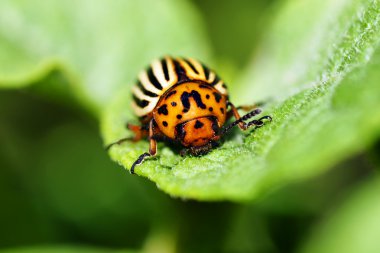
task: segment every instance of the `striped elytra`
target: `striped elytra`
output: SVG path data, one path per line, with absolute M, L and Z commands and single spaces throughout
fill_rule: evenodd
M 196 60 L 191 58 L 175 58 L 167 56 L 153 61 L 147 69 L 140 72 L 136 84 L 132 87 L 133 99 L 132 106 L 137 116 L 143 117 L 149 114 L 154 110 L 162 95 L 172 87 L 185 82 L 194 81 L 202 83 L 204 85 L 208 85 L 214 88 L 223 95 L 227 95 L 227 90 L 223 81 L 211 70 L 203 64 Z

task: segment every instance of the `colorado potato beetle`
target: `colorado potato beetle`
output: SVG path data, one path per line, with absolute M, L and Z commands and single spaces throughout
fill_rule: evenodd
M 150 143 L 149 152 L 143 153 L 133 164 L 130 170 L 133 175 L 136 166 L 142 163 L 146 157 L 157 155 L 157 141 L 163 140 L 172 141 L 179 144 L 185 148 L 181 153 L 182 155 L 188 152 L 193 155 L 203 155 L 215 147 L 220 138 L 237 124 L 241 130 L 245 130 L 252 126 L 260 127 L 264 124 L 264 120 L 273 120 L 269 115 L 249 122 L 244 122 L 262 112 L 256 105 L 235 107 L 230 101 L 225 83 L 218 75 L 203 64 L 193 58 L 176 58 L 168 57 L 154 60 L 148 68 L 139 74 L 137 83 L 132 87 L 133 109 L 140 121 L 140 125 L 127 124 L 128 129 L 134 132 L 134 137 L 121 139 L 107 146 L 107 149 L 116 144 L 120 144 L 129 139 L 135 142 L 147 137 Z M 242 116 L 238 113 L 239 108 L 250 112 Z M 225 123 L 233 116 L 236 120 L 225 127 Z

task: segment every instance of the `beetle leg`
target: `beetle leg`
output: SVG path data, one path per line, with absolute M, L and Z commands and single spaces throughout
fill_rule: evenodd
M 252 105 L 241 105 L 236 107 L 236 110 L 241 110 L 247 112 L 251 111 L 260 107 L 264 105 L 265 105 L 266 102 L 258 102 Z M 232 110 L 231 110 L 227 112 L 227 120 L 229 120 L 233 115 Z M 230 101 L 229 104 L 231 104 Z
M 257 127 L 260 127 L 265 123 L 263 122 L 264 118 L 266 120 L 272 121 L 272 117 L 271 117 L 267 115 L 265 116 L 264 116 L 258 119 L 259 120 L 254 120 L 250 121 L 247 125 L 248 128 L 253 125 Z
M 235 107 L 229 102 L 227 102 L 227 106 L 230 105 L 232 109 L 227 112 L 226 120 L 229 120 L 233 115 L 236 118 L 234 111 L 237 111 L 241 110 L 247 112 L 248 112 L 254 109 L 258 108 L 258 106 L 254 105 L 249 105 L 251 106 L 246 105 Z
M 118 140 L 112 143 L 108 144 L 105 148 L 107 150 L 108 150 L 114 145 L 119 145 L 125 142 L 126 141 L 131 141 L 136 142 L 140 140 L 148 135 L 148 130 L 147 132 L 146 127 L 142 126 L 134 125 L 128 123 L 127 122 L 126 127 L 134 133 L 134 136 L 132 137 L 126 137 Z
M 250 111 L 259 107 L 260 106 L 262 105 L 258 103 L 257 104 L 249 105 L 241 105 L 236 107 L 237 110 L 242 110 L 246 112 Z
M 157 142 L 154 138 L 154 119 L 150 119 L 152 120 L 149 123 L 149 140 L 150 144 L 149 148 L 149 152 L 144 153 L 141 155 L 139 157 L 132 165 L 130 170 L 131 174 L 135 174 L 134 171 L 136 166 L 142 164 L 146 157 L 153 156 L 155 156 L 157 152 Z
M 230 113 L 236 118 L 236 120 L 227 126 L 223 128 L 223 129 L 220 135 L 223 135 L 236 125 L 240 125 L 239 126 L 240 129 L 245 130 L 249 128 L 250 126 L 254 125 L 258 127 L 259 127 L 263 125 L 263 121 L 261 121 L 265 119 L 269 120 L 273 119 L 269 116 L 264 116 L 257 120 L 253 120 L 248 123 L 243 122 L 261 113 L 261 109 L 256 109 L 242 116 L 241 116 L 236 108 L 231 102 L 227 102 L 227 106 L 231 107 Z
M 236 120 L 234 125 L 238 124 L 239 128 L 243 130 L 246 130 L 248 127 L 247 123 L 246 123 L 243 121 L 252 117 L 260 113 L 261 113 L 261 111 L 260 109 L 256 109 L 247 114 L 242 117 L 240 115 L 237 108 L 230 102 L 228 100 L 227 105 L 231 108 L 230 111 L 227 113 L 229 114 L 235 118 Z M 244 116 L 244 119 L 243 118 Z
M 147 136 L 148 136 L 148 129 L 147 131 L 146 127 L 135 125 L 128 123 L 127 122 L 126 127 L 130 130 L 135 134 L 134 137 L 131 138 L 132 141 L 136 142 Z

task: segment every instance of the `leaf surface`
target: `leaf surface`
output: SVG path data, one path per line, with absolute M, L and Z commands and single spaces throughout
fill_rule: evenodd
M 100 253 L 113 252 L 118 253 L 116 252 L 131 253 L 136 251 L 120 250 L 115 250 L 96 248 L 92 247 L 76 246 L 43 246 L 41 247 L 31 247 L 6 249 L 0 250 L 0 252 L 5 253 L 59 253 Z
M 253 62 L 246 70 L 246 76 L 240 85 L 231 86 L 232 102 L 241 103 L 263 98 L 272 97 L 264 113 L 272 116 L 274 120 L 259 129 L 245 133 L 236 132 L 233 136 L 228 137 L 221 147 L 202 157 L 179 157 L 178 151 L 164 144 L 159 145 L 159 156 L 146 161 L 136 169 L 137 173 L 157 183 L 159 188 L 174 196 L 204 200 L 223 200 L 244 201 L 257 198 L 271 190 L 293 181 L 312 177 L 321 173 L 340 161 L 364 149 L 373 143 L 380 134 L 379 66 L 380 62 L 379 41 L 380 37 L 379 28 L 380 7 L 378 1 L 339 1 L 300 0 L 287 2 L 280 11 L 262 45 L 262 49 Z M 102 122 L 102 131 L 106 144 L 132 134 L 123 128 L 126 121 L 136 121 L 130 108 L 130 90 L 124 90 L 110 105 L 104 115 Z M 126 143 L 112 148 L 110 154 L 113 159 L 128 169 L 141 153 L 148 151 L 148 142 L 142 141 L 137 143 Z
M 132 84 L 138 71 L 144 67 L 152 58 L 167 54 L 193 55 L 204 58 L 208 57 L 208 46 L 205 40 L 200 19 L 192 6 L 185 1 L 179 1 L 167 0 L 158 2 L 153 0 L 131 1 L 102 1 L 96 2 L 89 0 L 73 1 L 75 0 L 63 1 L 56 0 L 44 2 L 18 0 L 20 1 L 1 1 L 0 9 L 0 88 L 20 88 L 30 85 L 55 70 L 63 73 L 69 84 L 68 89 L 86 106 L 96 112 L 100 111 L 105 103 L 122 87 Z

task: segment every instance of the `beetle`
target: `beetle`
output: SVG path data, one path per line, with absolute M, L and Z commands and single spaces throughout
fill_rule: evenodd
M 230 129 L 237 125 L 241 130 L 245 130 L 252 126 L 260 127 L 264 124 L 264 120 L 272 120 L 271 116 L 265 116 L 247 123 L 245 121 L 261 113 L 260 109 L 256 105 L 236 107 L 230 102 L 227 87 L 224 82 L 217 74 L 200 62 L 191 58 L 175 58 L 168 56 L 154 60 L 147 69 L 140 72 L 137 83 L 132 87 L 132 107 L 135 113 L 139 117 L 140 125 L 127 124 L 127 128 L 134 132 L 134 137 L 121 139 L 108 145 L 107 149 L 116 144 L 120 144 L 128 139 L 136 142 L 146 137 L 149 141 L 149 152 L 141 154 L 131 167 L 130 172 L 134 174 L 135 167 L 143 162 L 146 157 L 157 155 L 157 140 L 173 141 L 186 148 L 181 151 L 181 156 L 188 152 L 193 155 L 201 155 L 206 153 L 216 146 L 221 137 L 227 133 Z M 223 126 L 232 116 L 236 120 L 227 126 Z M 239 108 L 250 112 L 242 116 L 238 113 Z

